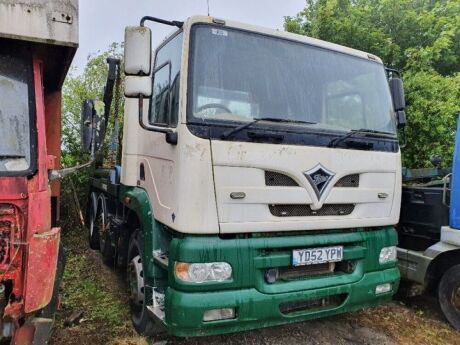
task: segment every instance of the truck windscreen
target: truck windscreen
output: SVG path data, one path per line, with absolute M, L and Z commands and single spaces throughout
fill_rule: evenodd
M 367 129 L 383 132 L 394 133 L 396 129 L 390 93 L 383 66 L 374 61 L 294 41 L 247 31 L 202 24 L 192 27 L 192 35 L 188 117 L 190 121 L 210 121 L 247 122 L 259 118 L 276 118 L 287 120 L 273 125 L 279 126 L 291 121 L 294 126 L 340 131 Z
M 31 135 L 30 131 L 31 125 L 31 107 L 34 107 L 31 95 L 31 65 L 30 61 L 16 56 L 12 56 L 0 51 L 0 175 L 10 175 L 19 172 L 25 172 L 29 170 L 31 166 Z

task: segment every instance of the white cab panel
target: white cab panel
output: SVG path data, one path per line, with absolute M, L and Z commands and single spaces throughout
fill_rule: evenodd
M 219 219 L 221 232 L 246 232 L 326 229 L 392 225 L 397 223 L 399 218 L 401 178 L 400 180 L 400 153 L 335 149 L 318 147 L 239 143 L 220 141 L 212 141 L 214 171 Z M 317 210 L 328 204 L 353 204 L 354 208 L 350 214 L 329 216 L 325 215 L 284 217 L 274 216 L 269 209 L 269 205 L 304 205 Z M 335 174 L 319 200 L 303 172 L 315 167 L 319 163 Z M 265 186 L 265 171 L 274 171 L 291 177 L 300 186 Z M 343 177 L 352 174 L 359 174 L 359 187 L 335 187 L 336 182 Z M 229 195 L 233 192 L 242 193 L 246 195 L 243 199 L 232 199 Z
M 148 131 L 141 128 L 138 122 L 138 99 L 126 99 L 125 106 L 125 115 L 124 127 L 122 169 L 121 181 L 124 185 L 141 187 L 148 193 L 153 210 L 153 216 L 160 222 L 175 230 L 186 233 L 219 233 L 212 170 L 210 140 L 200 139 L 190 134 L 185 125 L 180 124 L 177 129 L 179 136 L 178 145 L 171 145 L 166 142 L 164 133 Z M 144 164 L 145 180 L 140 179 L 140 165 Z M 144 109 L 148 109 L 148 101 L 144 101 Z

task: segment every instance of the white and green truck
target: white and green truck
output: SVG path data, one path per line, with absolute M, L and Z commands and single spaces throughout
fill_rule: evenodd
M 384 66 L 379 58 L 373 55 L 308 37 L 205 16 L 194 16 L 183 22 L 144 17 L 139 26 L 125 28 L 124 83 L 125 104 L 122 146 L 119 162 L 95 170 L 87 206 L 87 220 L 91 247 L 100 250 L 107 262 L 127 267 L 133 322 L 137 332 L 150 335 L 164 330 L 176 336 L 194 336 L 233 332 L 294 322 L 346 312 L 389 301 L 398 287 L 400 274 L 396 262 L 397 235 L 394 226 L 399 220 L 401 189 L 401 163 L 397 129 L 405 124 L 403 88 L 400 79 L 387 80 Z M 151 54 L 151 31 L 145 24 L 150 21 L 174 26 L 178 29 Z M 87 109 L 85 124 L 98 122 L 90 119 L 95 112 Z

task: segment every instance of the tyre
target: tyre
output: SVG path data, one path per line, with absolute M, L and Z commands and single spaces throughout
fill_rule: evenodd
M 443 275 L 439 284 L 438 293 L 438 297 L 440 306 L 445 316 L 449 322 L 455 329 L 460 330 L 460 265 L 455 265 L 446 271 Z
M 108 220 L 108 214 L 106 204 L 105 197 L 101 194 L 98 199 L 97 207 L 96 220 L 96 227 L 98 231 L 99 247 L 104 263 L 109 266 L 113 266 L 115 259 L 115 249 L 112 243 L 110 232 L 110 228 Z
M 140 231 L 136 230 L 131 236 L 129 245 L 128 256 L 127 276 L 130 299 L 130 305 L 132 322 L 134 327 L 139 334 L 146 336 L 153 336 L 162 333 L 162 329 L 156 325 L 153 319 L 149 315 L 147 308 L 148 301 L 151 300 L 151 292 L 149 293 L 149 289 L 144 289 L 144 271 L 142 259 L 142 247 L 140 243 Z
M 99 230 L 96 223 L 97 213 L 97 194 L 93 191 L 90 196 L 89 214 L 88 235 L 88 239 L 89 247 L 94 250 L 99 250 Z

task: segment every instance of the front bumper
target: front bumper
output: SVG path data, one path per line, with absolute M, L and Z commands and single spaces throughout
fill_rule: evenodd
M 169 333 L 178 336 L 199 336 L 235 332 L 295 322 L 337 314 L 371 306 L 389 301 L 398 288 L 400 275 L 396 262 L 380 265 L 378 259 L 382 247 L 397 245 L 397 234 L 393 226 L 379 229 L 359 229 L 348 231 L 331 231 L 320 233 L 306 233 L 287 236 L 274 236 L 228 239 L 222 239 L 217 236 L 188 236 L 172 239 L 169 249 L 168 285 L 165 298 L 165 324 Z M 292 267 L 292 249 L 330 246 L 343 245 L 343 260 L 356 263 L 355 269 L 350 273 L 336 273 L 277 282 L 269 285 L 265 280 L 264 273 L 267 269 Z M 227 262 L 233 267 L 233 278 L 226 282 L 194 284 L 182 282 L 174 274 L 173 263 L 178 261 L 183 262 Z M 223 308 L 235 308 L 236 315 L 235 319 L 203 322 L 204 311 Z M 390 282 L 393 288 L 387 294 L 375 295 L 375 286 Z M 286 304 L 291 312 L 286 312 Z
M 301 321 L 342 313 L 375 305 L 391 300 L 392 296 L 398 289 L 400 273 L 397 267 L 380 271 L 367 273 L 363 275 L 362 279 L 354 283 L 332 287 L 286 293 L 272 294 L 265 294 L 258 291 L 254 288 L 213 292 L 182 292 L 168 287 L 166 297 L 166 325 L 169 333 L 178 336 L 199 336 L 235 332 Z M 335 295 L 346 295 L 344 300 L 339 306 L 316 308 L 284 314 L 280 310 L 280 304 L 288 302 L 300 301 Z M 236 308 L 236 315 L 235 319 L 203 322 L 203 315 L 206 310 L 217 309 L 222 308 Z M 390 292 L 375 296 L 375 286 L 383 283 L 391 283 L 393 288 Z

